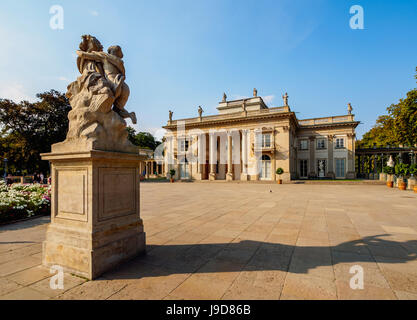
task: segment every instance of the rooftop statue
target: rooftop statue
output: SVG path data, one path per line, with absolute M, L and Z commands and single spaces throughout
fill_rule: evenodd
M 198 111 L 200 119 L 202 117 L 202 113 L 204 112 L 201 106 L 199 106 Z
M 127 134 L 125 118 L 130 118 L 133 123 L 137 123 L 134 111 L 130 113 L 125 110 L 125 106 L 129 97 L 130 90 L 125 81 L 125 72 L 122 49 L 118 46 L 110 46 L 107 53 L 103 52 L 103 45 L 92 35 L 83 35 L 77 54 L 77 66 L 81 75 L 67 87 L 66 95 L 69 99 L 72 109 L 68 114 L 69 122 L 69 130 L 65 141 L 52 146 L 52 152 L 69 151 L 82 151 L 95 150 L 129 152 L 136 152 L 137 148 L 127 140 Z
M 348 102 L 348 114 L 351 115 L 353 109 L 350 102 L 349 104 Z
M 223 93 L 223 98 L 222 102 L 226 102 L 227 101 L 227 97 L 226 93 Z
M 284 102 L 284 106 L 288 106 L 288 99 L 289 97 L 287 93 L 284 94 L 286 95 L 282 95 L 283 101 Z

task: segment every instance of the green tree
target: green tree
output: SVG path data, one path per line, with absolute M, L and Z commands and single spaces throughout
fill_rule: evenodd
M 146 132 L 142 132 L 136 133 L 135 129 L 131 127 L 127 127 L 128 133 L 128 138 L 133 144 L 138 146 L 141 148 L 149 149 L 154 150 L 158 147 L 157 146 L 161 144 L 161 142 L 156 140 L 154 136 L 150 133 Z
M 405 98 L 400 100 L 397 104 L 393 104 L 387 108 L 388 114 L 381 116 L 377 119 L 376 124 L 371 130 L 364 134 L 361 140 L 356 144 L 360 148 L 372 147 L 375 143 L 377 147 L 389 145 L 404 145 L 413 146 L 417 144 L 417 88 L 408 92 Z M 417 67 L 415 79 L 417 79 Z
M 37 94 L 38 101 L 33 103 L 26 101 L 17 103 L 7 99 L 0 99 L 0 157 L 9 159 L 9 168 L 12 173 L 18 171 L 32 173 L 35 171 L 41 171 L 45 173 L 49 170 L 49 165 L 47 161 L 42 161 L 39 153 L 50 152 L 50 145 L 65 140 L 68 127 L 68 120 L 67 115 L 71 108 L 68 100 L 65 95 L 55 90 Z

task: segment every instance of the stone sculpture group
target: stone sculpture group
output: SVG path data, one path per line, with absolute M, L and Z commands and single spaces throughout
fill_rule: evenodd
M 135 152 L 136 148 L 128 141 L 125 118 L 130 118 L 135 125 L 137 120 L 134 112 L 130 113 L 124 109 L 130 94 L 128 86 L 125 82 L 126 77 L 121 46 L 110 46 L 107 53 L 103 52 L 103 45 L 92 35 L 83 35 L 77 54 L 77 67 L 81 75 L 73 82 L 69 86 L 66 94 L 69 99 L 72 109 L 68 114 L 69 122 L 69 130 L 65 141 L 52 147 L 52 152 L 58 152 L 62 150 L 68 151 L 69 148 L 78 151 L 94 150 L 128 152 Z

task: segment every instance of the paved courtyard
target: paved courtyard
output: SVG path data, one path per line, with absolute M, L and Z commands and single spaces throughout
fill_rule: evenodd
M 52 274 L 41 266 L 41 245 L 49 218 L 45 217 L 7 226 L 0 227 L 0 299 L 306 299 L 417 299 L 417 194 L 391 189 L 378 185 L 334 185 L 207 183 L 142 183 L 141 210 L 147 236 L 147 255 L 124 264 L 95 281 L 88 281 L 69 274 L 65 274 L 63 290 L 52 290 L 49 284 Z M 352 290 L 349 285 L 351 277 L 350 267 L 360 265 L 364 271 L 364 290 Z

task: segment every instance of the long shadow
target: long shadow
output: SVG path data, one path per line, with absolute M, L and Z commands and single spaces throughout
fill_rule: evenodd
M 184 273 L 208 273 L 227 272 L 277 270 L 303 274 L 312 269 L 322 266 L 329 266 L 344 263 L 358 264 L 375 262 L 375 258 L 386 263 L 404 263 L 417 259 L 417 240 L 403 242 L 381 239 L 387 234 L 366 237 L 359 240 L 351 241 L 334 246 L 299 246 L 275 243 L 246 240 L 236 243 L 204 244 L 154 245 L 147 246 L 147 254 L 137 258 L 104 275 L 103 279 L 135 279 Z

